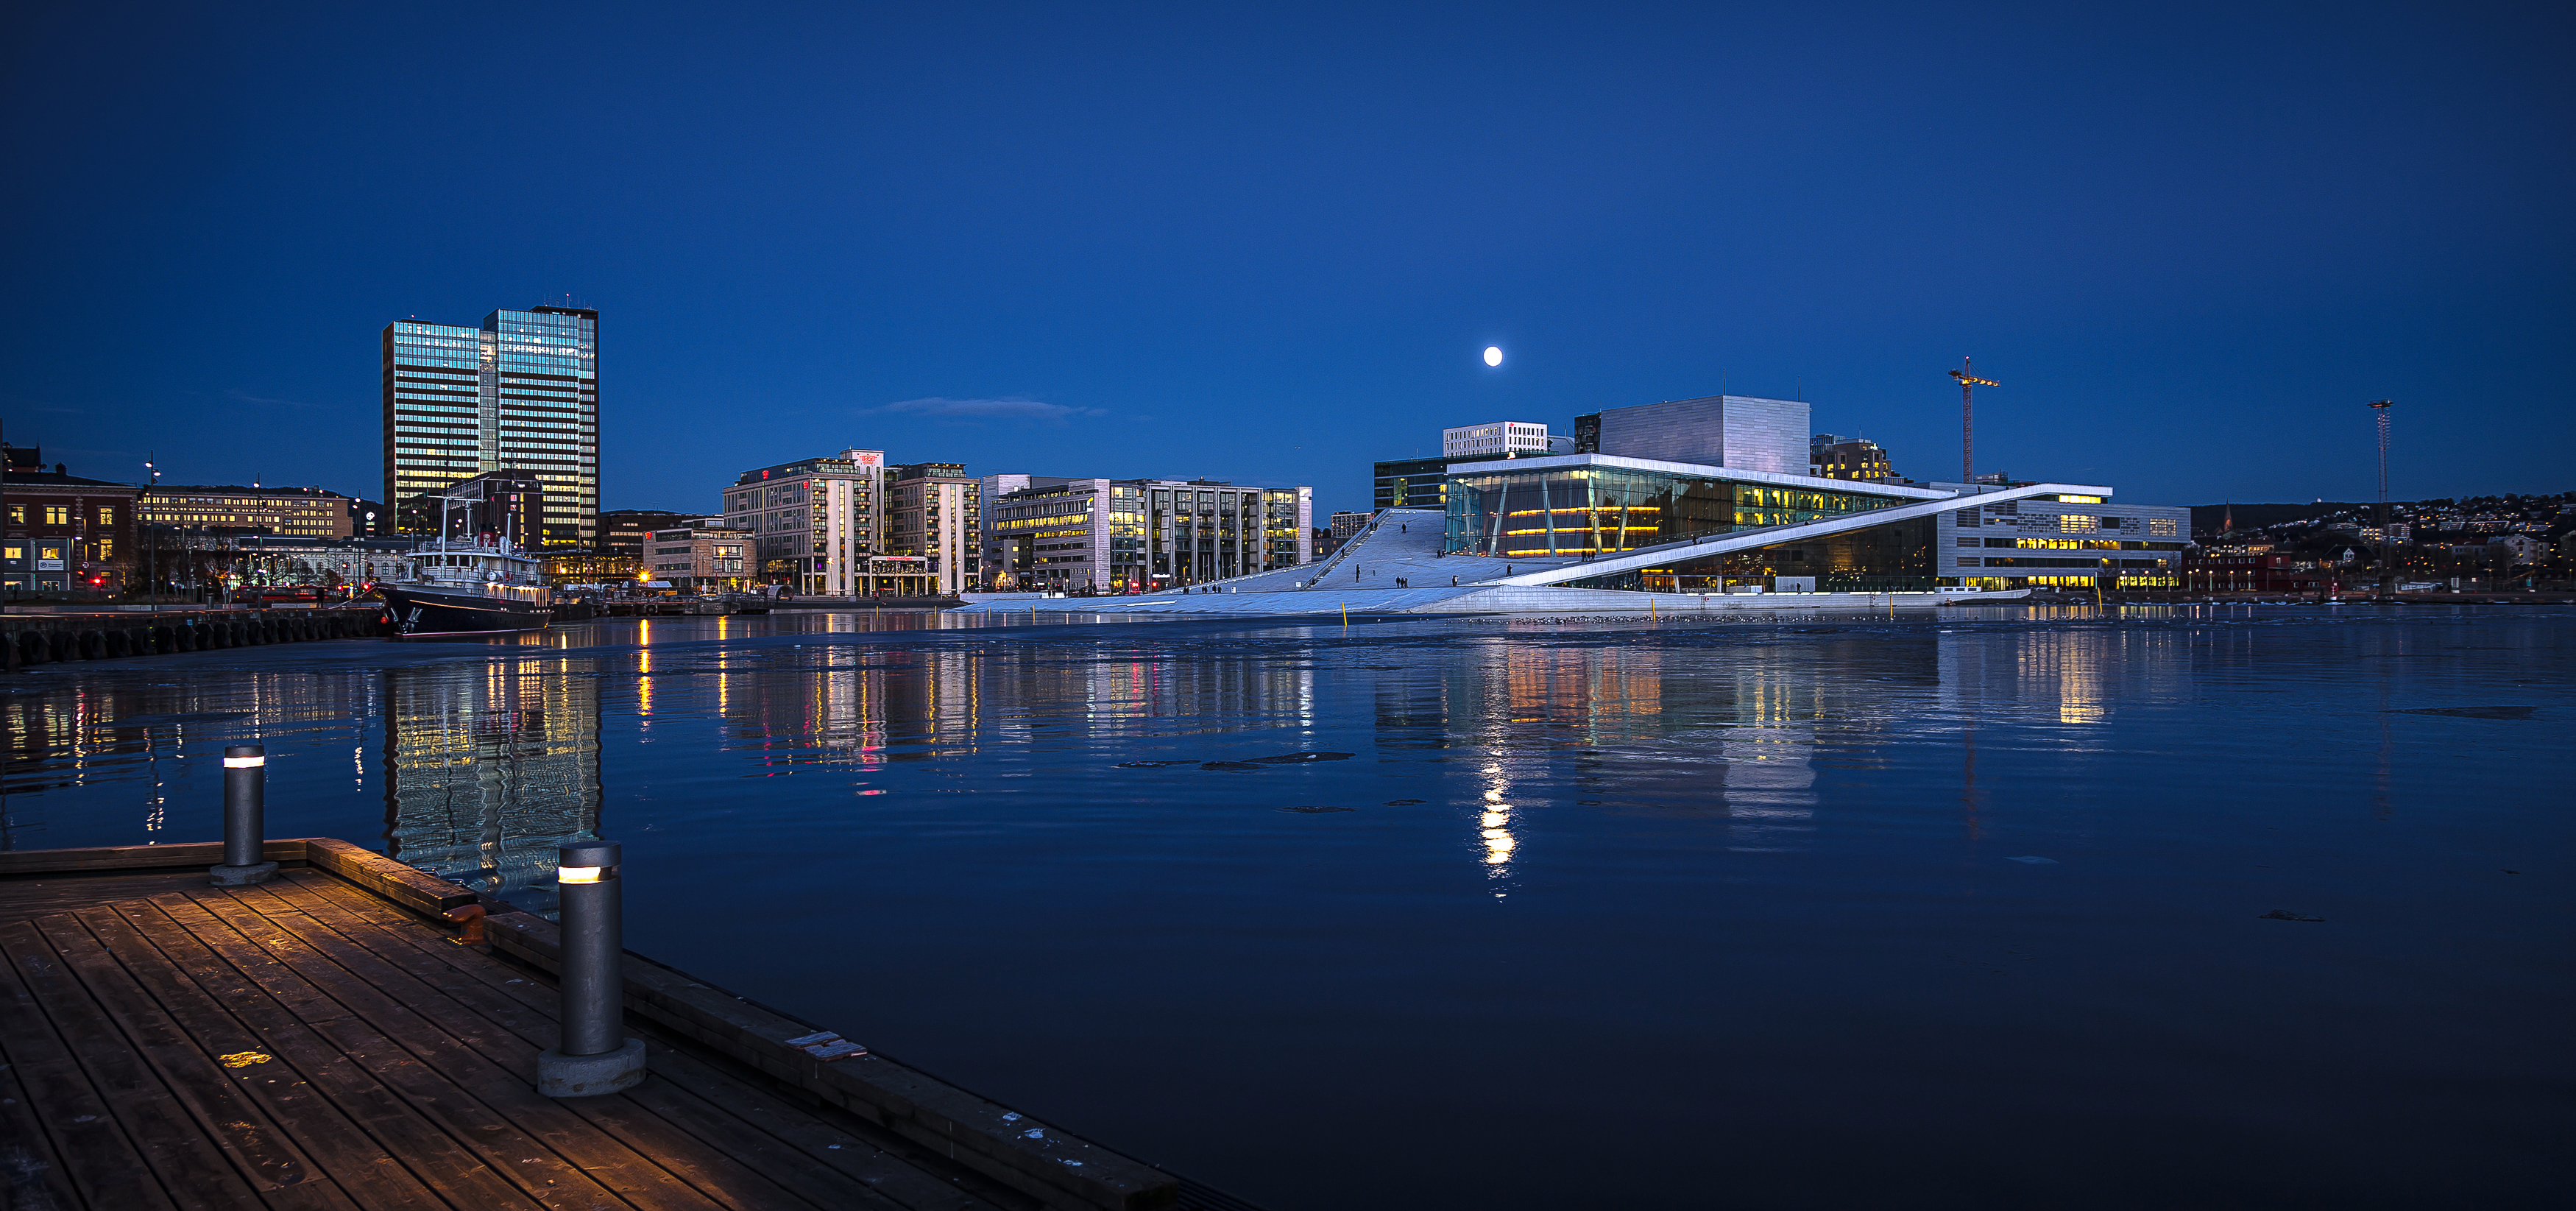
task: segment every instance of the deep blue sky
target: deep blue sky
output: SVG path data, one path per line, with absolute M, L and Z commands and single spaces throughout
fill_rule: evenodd
M 1436 447 L 1439 426 L 1507 417 L 1566 425 L 1578 411 L 1728 390 L 1809 398 L 1818 429 L 1875 437 L 1917 478 L 1955 474 L 1957 357 L 2006 385 L 1980 396 L 1980 470 L 2110 482 L 2138 502 L 2359 498 L 2372 492 L 2368 399 L 2399 400 L 2398 496 L 2569 489 L 2576 51 L 2566 6 L 1512 6 L 622 5 L 423 6 L 9 5 L 5 44 L 6 436 L 102 478 L 133 479 L 148 447 L 177 481 L 306 482 L 373 496 L 380 482 L 379 329 L 398 316 L 460 322 L 567 293 L 602 310 L 605 506 L 704 509 L 738 470 L 856 444 L 993 471 L 1315 483 L 1320 509 L 1365 506 L 1369 461 Z

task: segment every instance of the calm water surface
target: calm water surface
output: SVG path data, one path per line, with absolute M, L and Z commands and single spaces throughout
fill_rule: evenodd
M 1078 621 L 939 630 L 921 616 L 613 620 L 495 645 L 308 644 L 37 669 L 7 683 L 6 842 L 17 849 L 216 838 L 222 744 L 267 743 L 271 835 L 340 835 L 543 912 L 553 839 L 589 829 L 625 842 L 630 944 L 1028 1111 L 1274 1208 L 2518 1203 L 2563 1183 L 2571 1119 L 2570 757 L 2576 757 L 2576 615 L 2535 609 L 2242 609 L 1783 625 L 1435 620 L 1350 625 Z

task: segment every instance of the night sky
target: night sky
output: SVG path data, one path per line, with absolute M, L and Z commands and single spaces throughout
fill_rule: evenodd
M 1436 451 L 1440 426 L 1514 418 L 1562 427 L 1581 411 L 1728 391 L 1810 399 L 1816 429 L 1873 437 L 1916 479 L 1956 475 L 1958 357 L 2004 385 L 1980 394 L 1979 470 L 2113 484 L 2136 503 L 2368 498 L 2374 491 L 2369 399 L 2398 400 L 2397 496 L 2576 489 L 2568 463 L 2576 44 L 2567 6 L 1670 6 L 606 5 L 9 5 L 5 18 L 6 437 L 90 476 L 133 481 L 154 449 L 172 482 L 307 483 L 374 497 L 381 483 L 378 331 L 403 316 L 457 323 L 564 296 L 602 311 L 603 506 L 705 510 L 739 470 L 856 445 L 993 472 L 1316 484 L 1318 512 L 1367 506 L 1370 461 Z

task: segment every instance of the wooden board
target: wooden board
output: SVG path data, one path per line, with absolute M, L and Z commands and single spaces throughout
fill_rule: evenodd
M 473 892 L 340 840 L 309 838 L 267 842 L 279 878 L 252 888 L 214 888 L 201 871 L 221 858 L 220 845 L 188 844 L 0 854 L 0 1154 L 11 1206 L 443 1210 L 580 1206 L 688 1211 L 1151 1209 L 1174 1206 L 1179 1186 L 1171 1176 L 876 1054 L 822 1061 L 785 1042 L 816 1028 L 628 952 L 628 1033 L 647 1042 L 648 1080 L 616 1096 L 555 1101 L 532 1090 L 537 1052 L 557 1041 L 554 925 L 490 901 L 493 953 L 452 945 L 444 911 L 479 901 Z

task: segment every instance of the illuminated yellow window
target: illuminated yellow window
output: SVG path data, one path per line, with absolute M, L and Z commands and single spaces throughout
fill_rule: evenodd
M 69 525 L 68 506 L 44 506 L 44 523 L 50 525 Z
M 2164 536 L 2169 537 L 2178 535 L 2178 526 L 2175 519 L 2149 519 L 2149 533 L 2154 536 Z
M 2060 532 L 2084 532 L 2093 531 L 2098 528 L 2098 519 L 2088 515 L 2060 515 L 2059 520 Z

